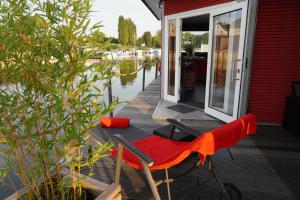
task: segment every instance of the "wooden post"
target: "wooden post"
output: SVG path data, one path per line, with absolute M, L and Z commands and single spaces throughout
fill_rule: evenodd
M 145 74 L 146 68 L 144 64 L 143 66 L 143 80 L 142 87 L 142 91 L 145 91 Z
M 109 79 L 108 86 L 108 96 L 109 100 L 108 98 L 109 106 L 112 102 L 112 85 L 111 87 L 112 83 L 111 85 L 111 79 Z M 110 117 L 113 117 L 113 111 L 110 112 Z

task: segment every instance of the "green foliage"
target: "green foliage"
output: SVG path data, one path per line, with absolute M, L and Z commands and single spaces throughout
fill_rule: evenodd
M 201 35 L 201 43 L 204 44 L 208 44 L 208 33 L 205 33 Z
M 185 51 L 190 53 L 190 55 L 193 50 L 195 46 L 195 35 L 189 32 L 184 32 L 182 35 L 182 37 L 183 47 Z
M 121 15 L 120 17 L 119 15 L 118 30 L 118 36 L 119 42 L 123 45 L 135 46 L 136 44 L 136 35 L 137 29 L 136 31 L 136 26 L 132 20 L 130 18 L 126 19 Z
M 101 66 L 87 65 L 86 61 L 93 52 L 79 52 L 79 44 L 96 42 L 98 46 L 105 43 L 104 35 L 98 30 L 100 25 L 96 24 L 89 30 L 90 20 L 91 0 L 57 0 L 53 1 L 35 0 L 1 0 L 0 5 L 0 73 L 1 78 L 0 89 L 0 136 L 5 143 L 5 148 L 0 149 L 5 161 L 1 163 L 0 174 L 2 178 L 9 177 L 9 170 L 19 177 L 23 184 L 32 190 L 28 197 L 30 199 L 54 199 L 58 192 L 63 200 L 65 193 L 65 183 L 60 173 L 61 168 L 67 167 L 73 172 L 80 172 L 81 167 L 92 166 L 99 158 L 106 156 L 111 146 L 107 144 L 98 144 L 92 154 L 84 154 L 84 148 L 87 144 L 88 132 L 97 122 L 99 116 L 107 113 L 116 102 L 106 107 L 99 106 L 106 84 L 100 88 L 95 82 L 100 80 L 105 84 L 111 77 L 111 66 L 105 62 Z M 81 182 L 73 178 L 72 185 L 75 194 L 81 191 Z M 36 179 L 40 178 L 45 182 L 43 195 Z M 53 183 L 51 178 L 52 174 L 57 174 L 57 183 Z M 94 34 L 90 37 L 84 37 L 88 30 Z
M 120 17 L 119 15 L 118 30 L 118 38 L 121 44 L 123 45 L 127 45 L 128 43 L 128 32 L 126 26 L 125 18 L 121 15 Z
M 99 50 L 107 50 L 116 49 L 120 46 L 117 45 L 119 42 L 117 38 L 110 37 L 106 37 L 104 33 L 97 29 L 89 34 L 81 38 L 80 39 L 79 44 L 82 46 L 87 46 L 93 49 L 94 51 L 95 52 Z
M 136 33 L 137 29 L 136 31 L 136 26 L 132 20 L 131 19 L 127 19 L 126 21 L 128 32 L 128 44 L 131 46 L 135 46 L 136 44 L 136 37 L 137 39 Z
M 195 35 L 195 45 L 194 43 L 195 48 L 200 48 L 201 46 L 201 35 Z
M 139 37 L 136 42 L 136 46 L 138 47 L 142 47 L 143 42 L 143 38 L 141 37 Z
M 155 36 L 152 37 L 151 32 L 148 31 L 144 33 L 142 37 L 138 38 L 137 40 L 136 47 L 137 45 L 140 49 L 143 45 L 147 46 L 143 48 L 149 47 L 148 48 L 154 47 L 152 48 L 161 48 L 161 31 L 157 31 Z
M 114 37 L 106 37 L 107 41 L 108 40 L 113 44 L 119 44 L 119 39 Z
M 151 32 L 148 31 L 144 33 L 142 37 L 145 45 L 148 47 L 152 47 L 152 37 Z
M 194 48 L 200 48 L 201 46 L 201 44 L 208 44 L 208 33 L 205 33 L 201 35 L 196 35 L 190 32 L 184 32 L 182 35 L 182 42 L 184 50 L 191 53 L 192 52 Z
M 97 31 L 91 33 L 88 37 L 89 37 L 88 44 L 92 47 L 101 48 L 103 44 L 105 41 L 105 34 L 102 32 L 98 30 L 95 30 Z
M 152 47 L 157 48 L 161 48 L 161 31 L 157 31 L 155 36 L 152 37 Z
M 161 48 L 161 41 L 162 43 L 161 34 L 161 30 L 160 30 L 156 32 L 155 38 L 155 42 L 153 46 L 156 48 Z

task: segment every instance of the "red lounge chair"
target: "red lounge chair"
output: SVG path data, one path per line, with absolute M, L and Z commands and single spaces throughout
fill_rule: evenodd
M 153 135 L 131 143 L 119 134 L 113 136 L 118 142 L 118 149 L 115 149 L 112 154 L 118 156 L 117 161 L 115 183 L 119 184 L 121 165 L 122 160 L 126 162 L 129 165 L 137 169 L 144 170 L 154 197 L 156 200 L 160 199 L 157 189 L 158 183 L 155 183 L 150 170 L 165 170 L 168 193 L 169 199 L 171 199 L 168 174 L 168 169 L 181 162 L 194 152 L 199 153 L 200 160 L 199 162 L 203 164 L 207 161 L 210 170 L 217 181 L 221 192 L 227 199 L 231 199 L 232 195 L 228 192 L 226 187 L 217 174 L 212 161 L 211 156 L 215 154 L 217 150 L 231 147 L 239 141 L 247 136 L 247 135 L 256 133 L 256 120 L 253 114 L 248 114 L 241 118 L 225 125 L 204 133 L 199 136 L 192 142 L 181 142 L 168 139 Z M 195 135 L 195 130 L 188 127 L 174 120 L 167 120 L 173 125 L 182 129 L 194 135 Z

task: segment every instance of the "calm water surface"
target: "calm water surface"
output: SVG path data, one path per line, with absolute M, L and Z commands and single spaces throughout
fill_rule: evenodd
M 122 60 L 117 61 L 112 65 L 116 66 L 114 68 L 120 71 L 120 74 L 126 74 L 128 75 L 117 77 L 113 77 L 111 81 L 112 83 L 112 92 L 113 98 L 118 97 L 120 104 L 115 108 L 114 113 L 120 110 L 124 104 L 132 99 L 142 90 L 143 74 L 143 70 L 138 70 L 144 65 L 146 66 L 145 77 L 145 87 L 151 83 L 155 78 L 155 72 L 156 68 L 155 65 L 157 58 L 151 58 L 137 59 L 136 57 L 133 57 Z M 108 91 L 106 90 L 103 97 L 103 100 L 107 105 L 108 101 Z M 100 80 L 96 85 L 102 88 L 102 83 Z

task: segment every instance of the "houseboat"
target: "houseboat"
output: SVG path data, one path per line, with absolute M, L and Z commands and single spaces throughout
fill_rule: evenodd
M 261 124 L 282 124 L 284 117 L 286 98 L 291 92 L 291 82 L 300 80 L 300 67 L 299 63 L 300 47 L 300 0 L 294 0 L 278 1 L 272 0 L 141 0 L 161 23 L 162 37 L 161 99 L 176 103 L 180 102 L 202 108 L 204 112 L 225 122 L 229 122 L 249 112 L 254 113 Z M 183 32 L 198 33 L 207 33 L 208 37 L 207 52 L 194 52 L 190 54 L 184 51 L 182 38 Z

